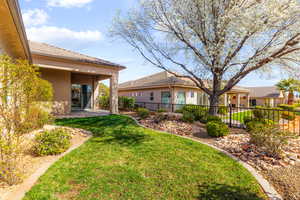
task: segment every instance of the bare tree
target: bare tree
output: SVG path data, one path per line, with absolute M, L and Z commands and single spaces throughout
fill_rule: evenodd
M 128 12 L 126 16 L 117 15 L 113 23 L 111 33 L 112 37 L 123 39 L 142 55 L 150 63 L 176 76 L 188 78 L 194 82 L 199 88 L 209 95 L 211 109 L 209 114 L 216 114 L 216 110 L 211 108 L 219 104 L 220 96 L 230 90 L 251 72 L 258 71 L 269 73 L 273 70 L 290 70 L 296 67 L 300 60 L 300 8 L 298 0 L 147 0 L 140 2 L 138 7 Z

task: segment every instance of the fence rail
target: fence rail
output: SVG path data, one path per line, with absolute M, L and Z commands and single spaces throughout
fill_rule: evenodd
M 223 122 L 234 128 L 246 128 L 244 120 L 249 119 L 260 118 L 265 120 L 270 123 L 273 123 L 280 126 L 283 130 L 292 132 L 300 135 L 300 111 L 294 111 L 276 108 L 269 108 L 247 107 L 243 107 L 221 106 L 216 106 L 212 108 L 214 108 L 216 112 Z M 177 104 L 160 103 L 144 102 L 136 102 L 136 107 L 141 107 L 146 108 L 153 111 L 163 110 L 167 112 L 176 112 L 180 110 L 187 105 L 192 108 L 200 108 L 208 111 L 208 109 L 212 107 L 208 105 Z

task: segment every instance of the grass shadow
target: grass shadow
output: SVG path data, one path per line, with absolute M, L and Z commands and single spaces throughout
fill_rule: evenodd
M 113 144 L 118 144 L 126 146 L 134 146 L 139 145 L 146 141 L 148 141 L 150 140 L 150 136 L 145 134 L 144 133 L 143 131 L 136 129 L 128 127 L 129 128 L 121 128 L 114 130 L 111 132 L 109 134 L 107 138 L 103 140 L 101 140 L 102 143 Z M 98 140 L 94 140 L 93 142 L 98 142 Z
M 202 200 L 264 200 L 263 198 L 259 196 L 255 193 L 251 192 L 248 190 L 244 188 L 242 188 L 238 186 L 231 186 L 223 184 L 213 183 L 215 184 L 203 184 L 199 186 L 200 194 L 197 199 Z

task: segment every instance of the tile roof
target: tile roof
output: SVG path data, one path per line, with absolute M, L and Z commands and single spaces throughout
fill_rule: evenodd
M 124 66 L 117 64 L 101 59 L 85 55 L 75 52 L 61 48 L 51 45 L 44 43 L 29 41 L 29 46 L 32 54 L 43 55 L 53 57 L 68 59 L 81 62 L 95 64 L 110 66 L 122 68 L 126 68 Z
M 139 79 L 126 82 L 119 84 L 119 89 L 121 90 L 128 89 L 132 89 L 147 88 L 163 86 L 167 85 L 171 85 L 196 87 L 196 85 L 194 82 L 187 78 L 179 78 L 169 73 L 164 71 L 164 72 L 157 73 L 149 76 L 144 77 Z M 234 86 L 233 90 L 239 90 L 243 91 L 248 92 L 248 89 L 243 87 L 238 86 Z
M 268 86 L 264 87 L 248 87 L 248 88 L 250 91 L 250 95 L 251 97 L 264 98 L 279 98 L 280 94 L 280 91 L 275 87 L 277 86 Z

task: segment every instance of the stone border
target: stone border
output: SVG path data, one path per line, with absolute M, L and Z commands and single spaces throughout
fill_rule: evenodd
M 268 196 L 270 200 L 281 200 L 283 199 L 281 196 L 268 181 L 251 166 L 245 162 L 234 156 L 228 152 L 224 150 L 207 143 L 190 137 L 177 135 L 176 134 L 172 134 L 173 135 L 183 138 L 191 140 L 208 146 L 223 153 L 229 157 L 236 161 L 249 171 L 254 177 L 260 185 L 264 191 L 267 196 Z M 149 129 L 166 134 L 170 134 L 172 133 L 163 131 L 157 130 L 150 128 L 146 127 L 138 122 L 134 117 L 127 115 L 122 115 L 129 117 L 134 120 L 137 124 L 138 125 L 144 128 Z
M 57 161 L 63 157 L 79 147 L 92 137 L 92 133 L 91 132 L 87 132 L 87 137 L 86 137 L 81 141 L 77 144 L 75 144 L 72 146 L 65 152 L 59 155 L 50 161 L 44 163 L 32 174 L 27 178 L 19 185 L 16 186 L 13 190 L 8 193 L 3 197 L 5 199 L 0 199 L 1 200 L 22 200 L 25 195 L 35 184 L 38 180 L 49 168 L 51 166 Z

